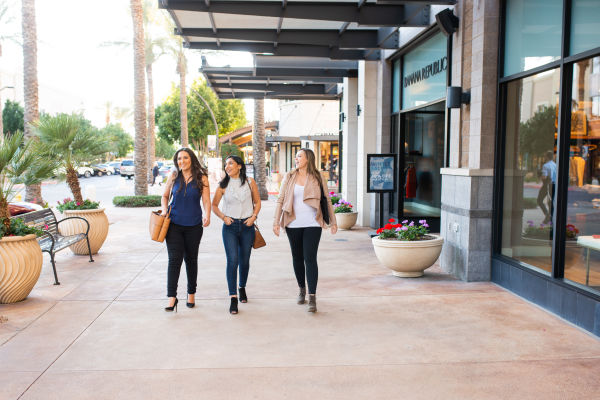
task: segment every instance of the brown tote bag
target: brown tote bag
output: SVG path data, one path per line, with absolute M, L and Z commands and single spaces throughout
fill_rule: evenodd
M 255 232 L 255 236 L 253 246 L 254 249 L 257 249 L 266 246 L 266 243 L 262 235 L 259 230 L 258 226 L 254 223 Z
M 166 236 L 170 223 L 170 215 L 171 207 L 169 207 L 166 217 L 161 215 L 161 210 L 151 212 L 150 219 L 149 227 L 151 240 L 159 242 L 163 242 Z

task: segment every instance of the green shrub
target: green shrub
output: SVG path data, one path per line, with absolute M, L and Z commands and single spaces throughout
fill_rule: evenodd
M 523 209 L 534 209 L 538 207 L 537 202 L 537 198 L 523 198 Z
M 161 207 L 161 196 L 157 195 L 147 195 L 145 196 L 117 196 L 113 198 L 113 204 L 118 207 Z

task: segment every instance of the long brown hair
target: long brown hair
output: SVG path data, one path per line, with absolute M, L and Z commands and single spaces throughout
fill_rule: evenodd
M 201 193 L 203 188 L 202 177 L 208 175 L 206 167 L 203 167 L 195 154 L 191 149 L 183 147 L 179 149 L 174 155 L 173 160 L 175 167 L 177 170 L 177 178 L 175 179 L 180 179 L 180 186 L 178 192 L 185 184 L 183 176 L 177 162 L 178 155 L 181 151 L 185 151 L 189 156 L 191 161 L 191 165 L 192 177 Z
M 306 148 L 302 148 L 298 151 L 303 151 L 308 161 L 307 164 L 307 173 L 315 178 L 317 182 L 323 185 L 322 177 L 320 173 L 316 167 L 316 158 L 315 153 L 310 149 Z

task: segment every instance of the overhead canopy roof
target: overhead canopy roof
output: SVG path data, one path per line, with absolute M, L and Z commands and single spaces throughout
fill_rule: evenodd
M 427 27 L 430 21 L 430 5 L 454 5 L 456 0 L 315 0 L 311 1 L 289 0 L 159 0 L 160 7 L 168 10 L 176 25 L 176 33 L 183 37 L 185 46 L 194 49 L 247 51 L 264 57 L 257 57 L 255 68 L 215 68 L 203 65 L 202 71 L 220 98 L 260 97 L 293 99 L 298 98 L 333 99 L 338 97 L 337 85 L 344 76 L 356 76 L 357 70 L 356 60 L 375 60 L 380 58 L 380 51 L 384 49 L 397 49 L 399 42 L 399 27 Z
M 259 98 L 282 99 L 335 99 L 339 98 L 338 83 L 342 83 L 343 77 L 357 77 L 358 61 L 346 61 L 318 58 L 255 56 L 255 67 L 243 68 L 221 67 L 211 67 L 204 64 L 201 69 L 209 84 L 220 98 Z

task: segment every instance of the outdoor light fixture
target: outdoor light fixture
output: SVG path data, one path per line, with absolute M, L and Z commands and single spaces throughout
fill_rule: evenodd
M 360 116 L 362 110 L 359 104 L 356 105 L 356 110 L 357 116 Z
M 457 30 L 459 23 L 459 19 L 453 14 L 452 10 L 448 9 L 448 8 L 438 13 L 435 17 L 437 23 L 444 35 L 449 36 L 453 34 Z
M 470 91 L 463 92 L 462 87 L 458 86 L 451 86 L 447 87 L 446 106 L 449 109 L 456 108 L 460 108 L 462 104 L 470 104 Z
M 345 122 L 346 118 L 346 116 L 344 112 L 343 111 L 340 115 L 341 121 L 342 123 Z

